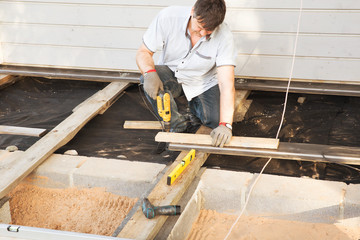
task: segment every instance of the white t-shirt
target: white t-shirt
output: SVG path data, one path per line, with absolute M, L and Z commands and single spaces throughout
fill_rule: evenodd
M 173 71 L 180 84 L 181 84 L 188 101 L 206 91 L 217 84 L 216 67 L 227 65 L 231 65 L 235 66 L 236 51 L 233 36 L 227 25 L 223 23 L 219 26 L 208 36 L 203 37 L 192 47 L 189 33 L 187 28 L 189 20 L 191 16 L 191 7 L 174 6 L 163 9 L 152 22 L 143 37 L 143 42 L 148 49 L 153 52 L 162 51 L 160 58 L 157 65 L 166 65 Z

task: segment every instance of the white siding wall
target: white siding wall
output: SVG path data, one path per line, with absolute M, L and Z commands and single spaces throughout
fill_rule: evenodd
M 2 53 L 3 49 L 2 51 L 2 45 L 0 41 L 0 64 L 4 63 L 3 62 L 3 51 Z
M 2 35 L 1 29 L 2 31 L 1 25 L 1 21 L 0 24 L 0 64 L 2 64 L 4 62 L 3 57 L 3 51 L 1 39 L 1 33 Z
M 192 5 L 196 0 L 106 0 L 38 0 L 4 1 L 0 0 L 0 42 L 2 47 L 4 63 L 12 64 L 80 68 L 137 71 L 135 60 L 136 49 L 140 46 L 142 36 L 154 16 L 163 8 L 170 5 Z M 303 9 L 294 73 L 294 78 L 316 81 L 347 82 L 360 83 L 360 0 L 304 0 Z M 236 75 L 240 77 L 286 79 L 289 74 L 294 45 L 300 0 L 227 0 L 228 10 L 226 20 L 234 34 L 238 51 Z

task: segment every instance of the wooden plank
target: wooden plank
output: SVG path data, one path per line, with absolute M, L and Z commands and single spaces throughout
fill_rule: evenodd
M 174 185 L 168 186 L 167 183 L 167 177 L 171 172 L 181 161 L 185 157 L 188 152 L 183 150 L 179 155 L 162 178 L 149 195 L 148 198 L 154 206 L 171 205 L 177 204 L 205 161 L 207 160 L 208 154 L 198 151 L 195 158 L 188 166 L 177 180 Z M 158 216 L 152 219 L 147 219 L 144 215 L 140 207 L 117 237 L 136 239 L 154 239 L 156 235 L 160 230 L 167 218 L 167 216 Z M 209 134 L 210 129 L 203 126 L 196 133 L 205 133 Z
M 17 78 L 13 76 L 9 75 L 0 75 L 0 89 L 4 88 L 15 83 L 17 80 Z M 1 48 L 0 50 L 1 52 Z
M 249 95 L 251 91 L 247 90 L 236 90 L 235 93 L 235 100 L 234 113 L 233 122 L 235 122 L 242 121 L 243 117 L 243 115 L 241 115 L 242 110 L 245 102 L 246 102 L 246 99 Z
M 162 128 L 162 126 L 160 122 L 158 121 L 125 121 L 123 126 L 125 130 L 126 129 L 152 129 L 161 130 Z
M 112 100 L 126 88 L 129 84 L 128 83 L 112 82 L 102 90 L 93 95 L 92 100 L 87 100 L 87 104 L 78 109 L 62 122 L 28 149 L 20 157 L 17 155 L 12 155 L 7 159 L 3 159 L 0 163 L 0 174 L 1 178 L 0 187 L 0 199 L 10 192 L 16 185 L 40 164 L 56 150 L 70 141 L 83 126 L 105 108 L 107 108 Z
M 212 139 L 210 135 L 206 134 L 197 134 L 183 133 L 163 132 L 159 132 L 155 137 L 155 141 L 162 142 L 176 143 L 183 144 L 207 145 L 212 145 Z M 229 144 L 224 145 L 230 147 L 253 148 L 277 149 L 279 144 L 279 139 L 266 138 L 248 137 L 241 137 L 233 136 Z
M 239 122 L 243 121 L 246 114 L 248 110 L 249 109 L 252 102 L 252 100 L 246 100 L 241 107 L 241 108 L 238 109 L 234 114 L 234 122 Z
M 43 136 L 46 132 L 46 129 L 36 128 L 32 128 L 22 127 L 12 126 L 0 125 L 0 134 L 17 135 L 30 136 L 39 137 Z

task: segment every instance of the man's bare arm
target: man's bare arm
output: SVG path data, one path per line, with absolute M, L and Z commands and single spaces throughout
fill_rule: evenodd
M 138 50 L 136 56 L 136 62 L 142 74 L 143 74 L 149 70 L 154 69 L 155 69 L 155 66 L 153 58 L 152 58 L 154 53 L 151 51 L 142 43 L 142 44 Z
M 234 66 L 221 66 L 217 68 L 218 81 L 219 85 L 220 93 L 220 122 L 224 122 L 232 124 L 233 120 L 234 108 L 235 97 L 234 74 Z

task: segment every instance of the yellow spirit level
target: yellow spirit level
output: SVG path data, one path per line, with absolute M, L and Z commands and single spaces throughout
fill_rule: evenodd
M 195 157 L 195 149 L 192 149 L 182 160 L 168 176 L 167 179 L 167 185 L 170 185 L 174 183 L 174 182 L 177 178 L 184 170 L 188 165 Z

